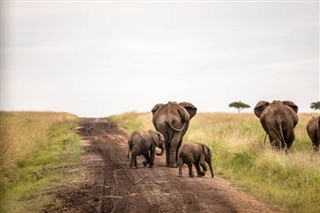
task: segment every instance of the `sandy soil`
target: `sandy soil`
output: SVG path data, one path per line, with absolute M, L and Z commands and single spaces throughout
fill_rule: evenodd
M 61 204 L 61 206 L 45 211 L 56 212 L 222 212 L 226 213 L 231 212 L 277 212 L 265 204 L 257 200 L 234 186 L 226 180 L 216 176 L 213 180 L 209 174 L 204 177 L 199 177 L 189 178 L 186 165 L 183 171 L 184 177 L 178 177 L 178 168 L 171 168 L 165 167 L 165 156 L 156 156 L 156 168 L 143 167 L 142 163 L 143 157 L 138 158 L 139 169 L 130 169 L 127 154 L 128 147 L 127 142 L 128 136 L 128 132 L 114 123 L 103 119 L 87 119 L 79 124 L 78 133 L 84 141 L 84 147 L 85 151 L 82 157 L 78 170 L 84 171 L 83 176 L 67 186 L 63 186 L 59 187 L 59 192 L 56 196 Z

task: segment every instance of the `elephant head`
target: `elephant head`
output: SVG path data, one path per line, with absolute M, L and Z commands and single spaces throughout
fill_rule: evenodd
M 169 102 L 166 104 L 156 104 L 151 111 L 153 115 L 152 121 L 154 126 L 157 131 L 161 133 L 164 137 L 164 141 L 166 152 L 166 166 L 176 167 L 177 163 L 176 164 L 177 158 L 177 153 L 181 145 L 183 137 L 185 134 L 188 128 L 190 120 L 196 115 L 197 109 L 195 106 L 188 102 L 183 102 L 179 103 L 175 102 Z
M 161 150 L 161 152 L 160 153 L 156 153 L 156 155 L 161 156 L 164 154 L 164 139 L 163 135 L 159 132 L 155 131 L 150 131 L 150 133 L 152 136 L 152 138 L 155 144 L 155 146 L 160 148 Z
M 254 108 L 254 112 L 257 117 L 260 118 L 261 125 L 268 135 L 270 140 L 271 144 L 279 148 L 290 148 L 295 138 L 294 129 L 298 122 L 298 118 L 297 114 L 298 110 L 298 106 L 290 101 L 274 101 L 270 103 L 266 101 L 259 101 Z

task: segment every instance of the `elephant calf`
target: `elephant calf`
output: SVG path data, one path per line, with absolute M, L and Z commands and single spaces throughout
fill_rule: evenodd
M 137 168 L 137 162 L 136 157 L 139 155 L 143 155 L 146 159 L 143 163 L 144 167 L 150 164 L 150 168 L 154 167 L 155 154 L 159 155 L 159 156 L 163 155 L 164 151 L 164 138 L 162 134 L 158 132 L 151 130 L 138 130 L 140 131 L 135 131 L 131 136 L 128 141 L 129 150 L 128 151 L 128 158 L 131 154 L 131 157 L 130 168 Z M 161 151 L 160 153 L 156 153 L 156 147 L 160 147 Z
M 207 162 L 209 166 L 212 177 L 213 179 L 214 175 L 211 164 L 211 161 L 212 153 L 208 146 L 198 143 L 187 143 L 182 146 L 179 151 L 178 160 L 179 173 L 179 177 L 183 176 L 182 175 L 182 168 L 184 164 L 184 163 L 188 165 L 189 171 L 189 175 L 190 177 L 194 177 L 194 175 L 192 171 L 192 164 L 194 164 L 196 168 L 198 176 L 199 177 L 204 176 L 207 170 L 205 161 L 206 162 Z M 203 171 L 200 170 L 200 164 L 203 169 Z
M 320 116 L 316 117 L 311 118 L 307 125 L 307 131 L 310 138 L 311 139 L 314 151 L 318 151 L 319 150 L 320 140 Z

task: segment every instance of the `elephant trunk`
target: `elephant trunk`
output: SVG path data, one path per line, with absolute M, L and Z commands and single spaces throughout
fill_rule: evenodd
M 213 178 L 214 177 L 214 173 L 212 169 L 211 160 L 210 160 L 209 164 L 208 162 L 210 170 L 212 177 Z
M 164 146 L 160 147 L 161 151 L 160 153 L 156 153 L 157 156 L 162 156 L 164 153 L 164 147 L 162 147 Z

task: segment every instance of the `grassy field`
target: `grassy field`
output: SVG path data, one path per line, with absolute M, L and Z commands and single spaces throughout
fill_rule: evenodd
M 306 131 L 306 125 L 309 120 L 314 114 L 298 114 L 299 118 L 299 123 L 295 129 L 296 139 L 293 144 L 290 151 L 286 154 L 275 150 L 271 148 L 268 140 L 264 143 L 265 134 L 260 124 L 259 119 L 252 114 L 198 113 L 191 121 L 187 134 L 185 135 L 184 142 L 191 141 L 197 141 L 208 145 L 213 151 L 213 166 L 217 175 L 227 178 L 255 196 L 284 212 L 320 212 L 320 153 L 313 153 L 311 143 Z M 125 127 L 131 132 L 137 129 L 153 129 L 151 113 L 136 113 L 132 112 L 110 117 L 112 120 L 116 121 Z
M 53 198 L 54 184 L 64 181 L 67 181 L 70 176 L 65 174 L 67 167 L 77 164 L 80 155 L 82 151 L 79 137 L 75 133 L 78 119 L 77 116 L 67 113 L 39 112 L 0 112 L 0 178 L 0 212 L 27 212 L 29 211 L 38 212 L 47 205 L 54 203 Z

